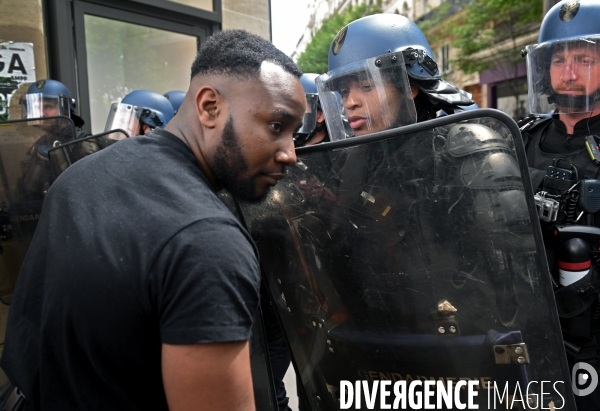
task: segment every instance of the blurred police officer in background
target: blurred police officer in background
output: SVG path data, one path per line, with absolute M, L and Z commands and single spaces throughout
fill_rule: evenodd
M 303 124 L 296 134 L 295 139 L 295 143 L 297 147 L 306 146 L 329 141 L 324 115 L 319 98 L 315 80 L 320 75 L 313 73 L 304 73 L 301 78 L 302 85 L 307 99 L 307 110 L 304 116 Z
M 129 93 L 119 102 L 112 103 L 105 128 L 105 131 L 120 129 L 124 130 L 131 136 L 143 135 L 158 127 L 164 128 L 169 121 L 173 118 L 174 114 L 173 106 L 167 98 L 155 92 L 147 90 L 136 90 Z
M 44 79 L 32 84 L 21 100 L 22 118 L 31 119 L 41 119 L 36 126 L 45 131 L 44 135 L 37 140 L 29 150 L 27 154 L 29 158 L 23 165 L 23 176 L 19 182 L 19 191 L 24 199 L 36 199 L 43 198 L 51 182 L 47 177 L 52 175 L 51 166 L 48 160 L 48 152 L 52 147 L 89 135 L 80 129 L 84 124 L 84 120 L 75 113 L 75 101 L 71 96 L 67 87 L 59 81 L 50 79 Z M 77 135 L 73 135 L 73 131 L 65 120 L 43 118 L 62 116 L 71 118 L 77 130 Z
M 68 149 L 52 150 L 50 154 L 54 169 L 58 175 L 71 164 L 88 155 L 105 148 L 117 141 L 129 137 L 145 134 L 157 127 L 164 128 L 173 117 L 173 109 L 170 102 L 163 95 L 147 90 L 136 90 L 129 93 L 119 102 L 112 103 L 109 112 L 104 132 L 94 135 L 70 145 Z M 64 155 L 68 155 L 68 161 Z
M 166 92 L 163 96 L 168 99 L 171 104 L 173 108 L 174 114 L 175 115 L 179 109 L 185 97 L 185 92 L 176 90 Z
M 537 44 L 528 46 L 525 50 L 528 70 L 530 112 L 540 115 L 553 111 L 552 116 L 526 118 L 520 125 L 526 147 L 528 163 L 538 206 L 549 265 L 556 284 L 555 294 L 570 366 L 580 362 L 587 363 L 599 371 L 598 358 L 600 344 L 599 265 L 598 247 L 600 236 L 596 227 L 600 227 L 599 203 L 600 185 L 600 55 L 600 3 L 596 0 L 560 1 L 544 16 Z M 600 410 L 600 389 L 596 389 L 591 395 L 575 396 L 579 410 Z M 557 233 L 570 231 L 568 238 Z M 575 269 L 572 263 L 579 263 L 580 268 Z M 556 224 L 565 228 L 555 229 Z

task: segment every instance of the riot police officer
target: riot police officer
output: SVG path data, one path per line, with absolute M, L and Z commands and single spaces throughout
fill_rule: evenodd
M 76 138 L 81 138 L 89 135 L 79 129 L 84 124 L 84 120 L 75 113 L 75 101 L 71 96 L 67 87 L 59 81 L 51 79 L 44 79 L 32 84 L 21 101 L 22 117 L 29 119 L 40 119 L 36 126 L 47 133 L 39 138 L 28 151 L 29 159 L 22 165 L 23 171 L 23 177 L 18 181 L 19 192 L 23 199 L 42 199 L 53 180 L 51 166 L 48 160 L 48 151 L 53 147 L 70 141 Z M 78 129 L 76 137 L 73 132 L 66 121 L 54 118 L 50 119 L 45 118 L 63 116 L 71 118 Z
M 471 123 L 453 126 L 450 130 L 437 128 L 406 139 L 401 150 L 378 149 L 362 153 L 355 151 L 345 160 L 339 162 L 340 188 L 346 197 L 357 199 L 353 209 L 339 213 L 341 220 L 352 212 L 352 222 L 358 226 L 368 227 L 372 237 L 364 244 L 353 244 L 345 254 L 350 255 L 356 265 L 386 248 L 399 260 L 394 263 L 400 271 L 432 263 L 399 258 L 401 244 L 435 244 L 431 228 L 422 226 L 421 214 L 446 215 L 455 219 L 453 224 L 448 217 L 435 223 L 439 227 L 449 223 L 448 231 L 462 232 L 469 225 L 466 221 L 476 216 L 478 224 L 493 232 L 496 217 L 487 218 L 488 213 L 478 209 L 492 191 L 502 190 L 498 202 L 509 202 L 519 191 L 509 183 L 518 173 L 510 141 L 486 126 Z M 316 79 L 331 139 L 337 140 L 364 135 L 434 118 L 438 109 L 450 113 L 463 110 L 462 106 L 474 105 L 469 94 L 441 78 L 427 40 L 417 25 L 406 17 L 392 14 L 380 14 L 361 18 L 345 26 L 335 37 L 329 51 L 329 72 Z M 512 275 L 507 270 L 495 276 L 498 306 L 512 307 L 497 313 L 502 324 L 511 324 L 516 316 L 514 300 L 515 296 L 505 284 L 510 283 Z M 469 180 L 447 181 L 448 170 L 464 169 L 476 164 Z M 392 211 L 383 209 L 372 215 L 364 212 L 366 195 L 376 204 L 390 204 Z M 448 264 L 469 273 L 476 268 L 470 262 L 455 260 L 460 251 L 449 257 Z M 491 238 L 481 232 L 476 234 L 482 247 L 494 248 Z M 362 286 L 354 287 L 353 292 L 362 293 L 361 288 L 368 289 L 369 279 L 356 278 Z M 396 194 L 379 187 L 402 187 L 403 195 L 395 199 Z M 529 219 L 524 213 L 513 213 L 509 218 L 516 222 Z M 455 250 L 467 246 L 468 241 L 451 244 Z M 422 255 L 435 255 L 439 250 L 432 250 Z M 372 186 L 371 191 L 364 193 L 364 186 Z M 465 240 L 473 236 L 463 232 Z M 365 295 L 351 297 L 366 300 Z M 398 304 L 391 295 L 390 304 Z M 487 272 L 480 264 L 478 269 Z M 465 224 L 455 224 L 462 219 Z M 348 234 L 342 239 L 352 239 Z M 385 212 L 385 220 L 379 217 Z
M 579 257 L 597 254 L 599 236 L 593 227 L 600 227 L 600 220 L 597 207 L 591 207 L 600 174 L 600 161 L 598 149 L 600 129 L 600 30 L 597 23 L 600 18 L 600 2 L 593 0 L 562 1 L 551 8 L 543 19 L 537 44 L 528 46 L 524 52 L 527 58 L 530 111 L 540 116 L 553 110 L 552 117 L 529 117 L 520 124 L 527 152 L 527 158 L 540 216 L 549 265 L 556 284 L 555 294 L 570 365 L 583 361 L 598 369 L 600 338 L 600 315 L 598 311 L 598 257 L 584 258 L 591 266 L 581 270 L 569 270 L 569 264 Z M 585 410 L 600 409 L 600 390 L 596 389 L 590 396 L 576 396 L 578 409 Z M 569 238 L 564 237 L 564 231 L 570 231 Z
M 120 102 L 116 102 L 112 104 L 105 128 L 105 131 L 117 129 L 125 130 L 129 136 L 143 135 L 157 127 L 163 128 L 174 117 L 174 111 L 173 106 L 167 98 L 155 92 L 147 90 L 136 90 L 127 94 Z
M 182 91 L 176 90 L 166 92 L 163 96 L 168 99 L 170 103 L 171 103 L 173 108 L 174 114 L 175 115 L 179 109 L 179 108 L 183 102 L 186 93 Z
M 339 176 L 338 186 L 331 189 L 343 200 L 330 219 L 335 230 L 331 232 L 331 282 L 345 307 L 347 315 L 361 332 L 384 333 L 397 330 L 418 336 L 429 336 L 460 328 L 461 335 L 481 336 L 494 330 L 506 336 L 511 327 L 523 327 L 527 322 L 527 301 L 519 301 L 518 290 L 524 283 L 515 273 L 522 262 L 519 248 L 526 243 L 516 243 L 507 235 L 506 224 L 514 234 L 529 221 L 522 189 L 517 182 L 520 174 L 511 141 L 484 124 L 466 122 L 444 127 L 433 127 L 429 130 L 349 150 L 346 158 L 336 157 L 331 175 Z M 468 93 L 442 79 L 426 38 L 415 23 L 400 15 L 383 14 L 365 17 L 348 24 L 335 37 L 329 52 L 329 72 L 316 79 L 331 139 L 361 138 L 370 134 L 435 118 L 438 110 L 452 113 L 474 103 Z M 449 311 L 434 305 L 440 301 L 463 315 L 459 325 L 447 321 Z M 507 206 L 516 204 L 522 206 L 521 211 L 508 213 Z M 431 283 L 419 275 L 431 276 Z M 518 241 L 532 238 L 523 234 Z M 441 367 L 436 372 L 452 372 Z M 411 252 L 416 243 L 419 253 Z M 406 367 L 400 361 L 397 370 Z
M 307 110 L 304 116 L 302 127 L 298 131 L 295 136 L 295 143 L 296 147 L 315 144 L 329 141 L 323 110 L 322 110 L 315 81 L 319 74 L 313 73 L 304 73 L 300 78 L 307 100 Z

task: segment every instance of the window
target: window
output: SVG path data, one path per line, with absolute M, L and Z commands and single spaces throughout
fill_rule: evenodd
M 166 0 L 171 2 L 178 3 L 192 7 L 204 10 L 213 11 L 213 1 L 211 0 Z
M 102 0 L 87 1 L 79 0 L 47 0 L 51 9 L 49 26 L 59 28 L 50 32 L 48 52 L 51 72 L 51 76 L 65 83 L 76 100 L 79 114 L 86 122 L 83 130 L 96 133 L 104 129 L 111 101 L 124 97 L 130 90 L 145 89 L 161 93 L 172 90 L 187 91 L 191 64 L 195 56 L 198 45 L 207 37 L 221 27 L 221 0 L 132 0 L 128 1 Z M 204 10 L 208 1 L 214 5 L 215 11 Z
M 85 42 L 87 58 L 87 72 L 92 134 L 103 132 L 111 102 L 120 99 L 133 90 L 144 89 L 154 91 L 163 94 L 168 91 L 175 90 L 187 91 L 191 64 L 194 60 L 197 48 L 197 37 L 89 15 L 85 15 Z

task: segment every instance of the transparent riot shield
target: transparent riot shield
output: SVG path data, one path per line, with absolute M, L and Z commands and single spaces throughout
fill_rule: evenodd
M 55 144 L 60 144 L 72 140 L 76 134 L 72 120 L 67 117 L 50 117 L 41 119 L 18 120 L 0 123 L 0 274 L 0 321 L 3 325 L 0 330 L 0 342 L 3 342 L 8 309 L 18 274 L 28 248 L 39 218 L 45 194 L 56 177 L 52 170 L 48 157 L 48 150 Z
M 2 192 L 0 190 L 0 243 L 2 247 L 0 257 L 0 301 L 9 304 L 16 278 L 38 220 L 45 194 L 56 177 L 48 159 L 48 151 L 55 145 L 65 143 L 72 140 L 76 134 L 72 120 L 67 117 L 49 117 L 51 118 L 19 120 L 0 123 L 0 172 Z
M 384 409 L 376 391 L 374 404 L 367 403 L 376 384 L 388 384 L 386 406 L 398 399 L 401 408 L 410 409 L 461 409 L 471 403 L 485 410 L 545 408 L 575 410 L 563 343 L 520 134 L 514 121 L 498 110 L 476 110 L 366 136 L 297 149 L 298 162 L 260 205 L 241 205 L 245 219 L 260 251 L 262 267 L 285 330 L 311 410 Z M 443 396 L 440 387 L 451 397 Z
M 86 156 L 105 148 L 119 140 L 130 137 L 125 130 L 115 129 L 71 141 L 58 145 L 50 150 L 48 154 L 50 162 L 54 171 L 57 176 L 61 174 L 65 169 L 75 162 Z

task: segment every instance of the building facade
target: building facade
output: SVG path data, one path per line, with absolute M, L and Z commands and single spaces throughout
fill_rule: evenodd
M 30 75 L 23 84 L 46 78 L 53 78 L 66 84 L 78 104 L 78 112 L 86 121 L 85 130 L 95 133 L 103 130 L 111 102 L 136 89 L 146 89 L 162 93 L 172 90 L 188 90 L 190 67 L 199 43 L 219 29 L 242 28 L 271 40 L 270 0 L 7 0 L 3 0 L 0 16 L 0 43 L 17 42 L 33 43 L 35 76 Z M 11 119 L 17 116 L 19 98 L 26 86 L 22 85 L 10 98 Z

